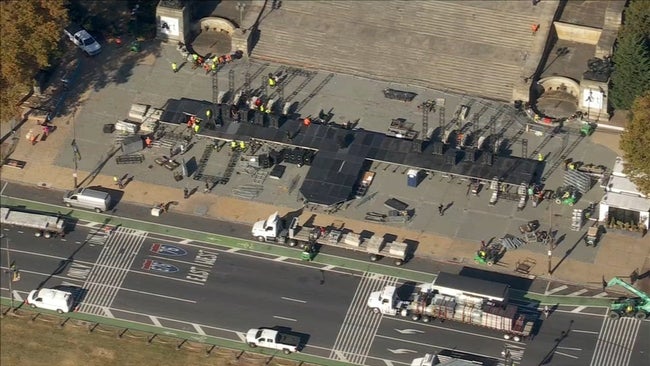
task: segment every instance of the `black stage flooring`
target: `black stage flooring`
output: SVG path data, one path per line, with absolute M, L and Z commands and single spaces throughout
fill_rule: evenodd
M 173 124 L 186 124 L 189 114 L 204 118 L 206 109 L 212 109 L 212 120 L 203 122 L 199 135 L 225 140 L 245 140 L 249 138 L 283 144 L 289 146 L 306 148 L 318 151 L 300 191 L 309 202 L 330 205 L 348 200 L 361 174 L 365 159 L 475 179 L 488 180 L 499 178 L 502 182 L 515 185 L 531 183 L 539 176 L 543 162 L 519 157 L 494 155 L 489 152 L 448 148 L 439 142 L 425 143 L 421 152 L 414 151 L 413 142 L 389 136 L 382 133 L 358 129 L 350 130 L 331 125 L 313 123 L 308 126 L 304 126 L 301 119 L 280 120 L 277 116 L 253 111 L 244 112 L 243 118 L 251 122 L 235 122 L 230 118 L 232 106 L 225 104 L 214 106 L 211 102 L 186 99 L 170 99 L 164 107 L 161 122 Z M 220 126 L 215 126 L 215 121 L 219 121 Z

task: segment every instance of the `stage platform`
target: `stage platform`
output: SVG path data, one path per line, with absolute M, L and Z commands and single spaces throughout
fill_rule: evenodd
M 431 172 L 487 181 L 497 178 L 504 183 L 514 185 L 527 184 L 536 180 L 543 168 L 543 162 L 518 157 L 497 155 L 481 150 L 467 150 L 452 148 L 439 142 L 423 142 L 421 152 L 414 148 L 414 142 L 371 131 L 345 129 L 337 126 L 313 123 L 305 127 L 301 119 L 287 119 L 246 109 L 247 122 L 236 122 L 230 119 L 232 105 L 220 104 L 213 113 L 213 120 L 203 121 L 199 135 L 226 141 L 247 141 L 251 139 L 282 145 L 287 148 L 304 148 L 318 151 L 301 190 L 302 195 L 310 202 L 328 205 L 335 204 L 350 198 L 353 189 L 363 172 L 362 167 L 365 159 Z M 203 116 L 208 108 L 215 109 L 210 102 L 185 99 L 170 99 L 165 105 L 160 122 L 177 125 L 186 123 L 190 115 Z M 215 125 L 215 120 L 220 120 L 220 126 Z M 257 119 L 258 123 L 251 123 Z

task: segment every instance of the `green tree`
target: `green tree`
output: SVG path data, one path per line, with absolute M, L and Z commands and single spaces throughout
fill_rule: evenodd
M 619 32 L 622 35 L 630 34 L 638 36 L 641 36 L 646 39 L 650 39 L 650 2 L 646 0 L 632 0 L 624 13 L 625 23 Z
M 636 98 L 631 109 L 631 118 L 624 133 L 621 135 L 620 146 L 624 153 L 625 166 L 624 167 L 624 173 L 628 175 L 631 181 L 635 183 L 640 192 L 650 196 L 650 95 L 650 91 L 646 91 L 643 95 Z
M 0 58 L 1 65 L 0 70 L 0 120 L 5 121 L 16 115 L 19 110 L 18 103 L 32 87 L 34 77 L 39 70 L 50 66 L 50 60 L 59 48 L 59 43 L 62 38 L 62 29 L 67 23 L 68 16 L 66 6 L 68 0 L 17 0 L 0 2 L 0 46 L 2 50 Z
M 644 0 L 632 0 L 624 13 L 624 23 L 619 32 L 616 48 L 613 55 L 614 69 L 611 78 L 612 85 L 610 93 L 610 102 L 616 109 L 629 109 L 636 97 L 642 95 L 645 91 L 650 89 L 650 1 Z
M 619 109 L 629 109 L 637 96 L 642 95 L 645 91 L 650 90 L 650 53 L 646 46 L 646 42 L 638 35 L 626 35 L 619 38 L 617 48 L 613 57 L 615 68 L 611 78 L 612 86 L 612 90 L 610 96 L 613 106 Z

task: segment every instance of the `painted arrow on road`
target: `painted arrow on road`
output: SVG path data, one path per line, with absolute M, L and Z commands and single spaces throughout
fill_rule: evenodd
M 413 353 L 417 353 L 417 351 L 406 349 L 386 349 L 389 351 L 394 354 L 402 354 Z
M 424 331 L 413 329 L 396 329 L 394 330 L 402 334 L 411 334 L 424 333 Z

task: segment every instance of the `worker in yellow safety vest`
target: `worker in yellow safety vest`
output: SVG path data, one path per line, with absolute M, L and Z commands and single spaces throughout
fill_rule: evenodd
M 240 144 L 240 148 L 242 151 L 245 150 L 245 143 L 244 141 L 240 141 L 239 146 Z
M 237 143 L 234 139 L 232 142 L 231 140 L 231 148 L 233 151 L 237 149 Z

